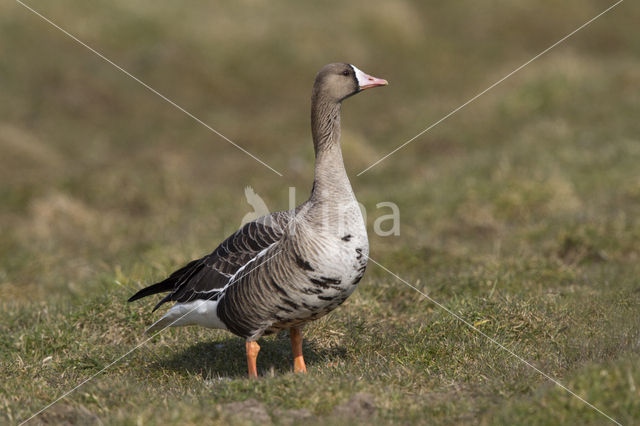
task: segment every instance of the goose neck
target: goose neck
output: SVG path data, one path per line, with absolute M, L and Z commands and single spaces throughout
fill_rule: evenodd
M 347 198 L 353 198 L 353 193 L 346 172 L 342 155 L 340 140 L 340 102 L 323 102 L 322 98 L 314 95 L 312 102 L 312 112 L 311 117 L 315 154 L 315 177 L 312 198 L 319 200 L 333 200 L 339 202 Z

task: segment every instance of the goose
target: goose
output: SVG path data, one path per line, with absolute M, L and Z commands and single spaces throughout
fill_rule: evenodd
M 210 328 L 227 330 L 245 339 L 249 378 L 257 378 L 256 360 L 260 349 L 257 339 L 289 328 L 295 373 L 307 373 L 302 351 L 302 326 L 328 313 L 344 302 L 353 292 L 364 274 L 368 262 L 369 246 L 365 223 L 344 167 L 340 141 L 340 114 L 342 101 L 366 89 L 387 85 L 386 80 L 370 76 L 353 65 L 345 63 L 333 63 L 324 66 L 316 76 L 311 99 L 311 125 L 315 154 L 315 177 L 309 199 L 294 209 L 272 213 L 247 223 L 225 240 L 210 254 L 190 262 L 160 282 L 140 290 L 130 298 L 129 302 L 151 295 L 168 292 L 156 305 L 152 312 L 167 302 L 176 302 L 162 317 L 148 328 L 146 333 L 152 333 L 170 326 L 198 325 Z

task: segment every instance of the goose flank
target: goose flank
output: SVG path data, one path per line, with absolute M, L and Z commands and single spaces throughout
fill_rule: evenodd
M 168 293 L 154 306 L 154 311 L 167 302 L 176 302 L 165 314 L 148 329 L 147 334 L 169 326 L 197 325 L 227 330 L 246 339 L 247 362 L 250 377 L 257 377 L 257 356 L 260 348 L 256 340 L 263 336 L 289 328 L 296 372 L 306 372 L 302 351 L 302 328 L 305 323 L 323 316 L 344 302 L 355 289 L 365 272 L 369 250 L 368 239 L 364 221 L 344 167 L 340 142 L 340 108 L 343 100 L 368 88 L 386 85 L 388 81 L 369 76 L 351 64 L 333 63 L 323 67 L 316 76 L 311 99 L 311 124 L 315 153 L 315 178 L 309 199 L 293 210 L 273 213 L 249 222 L 225 240 L 210 254 L 190 262 L 162 281 L 141 290 L 130 298 L 129 302 L 158 293 Z

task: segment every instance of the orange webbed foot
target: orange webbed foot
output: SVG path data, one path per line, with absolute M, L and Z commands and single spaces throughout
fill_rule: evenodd
M 248 373 L 250 378 L 257 378 L 257 365 L 256 363 L 258 354 L 260 350 L 260 347 L 257 342 L 253 341 L 246 341 L 246 348 L 248 367 Z
M 294 360 L 294 373 L 305 373 L 307 372 L 303 356 L 302 349 L 302 335 L 300 327 L 290 327 L 290 333 L 291 343 Z

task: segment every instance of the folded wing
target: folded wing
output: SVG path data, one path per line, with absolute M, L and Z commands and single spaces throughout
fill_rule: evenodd
M 246 224 L 220 244 L 212 253 L 199 259 L 193 260 L 183 267 L 174 272 L 164 280 L 139 291 L 129 299 L 129 302 L 157 293 L 170 292 L 154 307 L 154 311 L 164 303 L 170 301 L 185 303 L 196 299 L 216 301 L 233 275 L 250 262 L 261 252 L 281 239 L 290 216 L 290 212 L 277 212 L 260 218 Z

